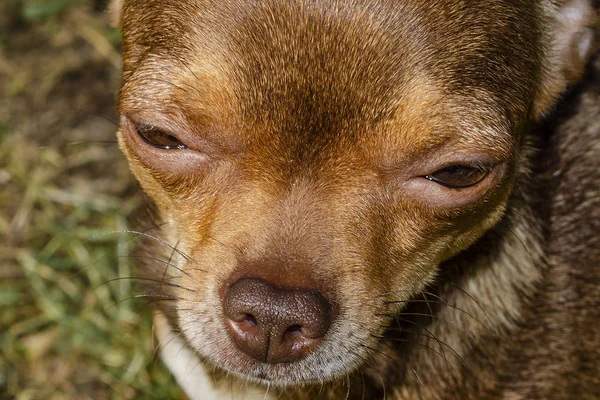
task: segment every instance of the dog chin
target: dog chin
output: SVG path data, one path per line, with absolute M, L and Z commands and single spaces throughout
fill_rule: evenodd
M 358 350 L 337 347 L 337 352 L 333 352 L 334 345 L 327 343 L 322 343 L 323 348 L 312 353 L 304 359 L 295 362 L 270 364 L 255 360 L 239 351 L 231 344 L 226 347 L 217 348 L 213 346 L 209 349 L 191 341 L 191 345 L 204 363 L 214 366 L 242 380 L 266 386 L 273 387 L 287 388 L 333 381 L 348 374 L 357 369 L 360 365 L 361 356 Z
M 184 336 L 191 347 L 203 363 L 217 368 L 242 380 L 270 387 L 290 388 L 313 384 L 320 384 L 338 379 L 345 376 L 359 368 L 367 356 L 367 349 L 376 345 L 372 336 L 362 327 L 358 324 L 348 324 L 348 326 L 333 326 L 327 337 L 324 338 L 317 349 L 298 361 L 273 363 L 262 362 L 251 357 L 236 348 L 235 344 L 229 341 L 226 330 L 217 324 L 205 323 L 190 320 L 194 315 L 180 315 L 180 324 Z
M 325 371 L 322 373 L 312 373 L 302 366 L 302 363 L 294 363 L 286 365 L 271 365 L 262 363 L 250 368 L 246 371 L 239 371 L 235 369 L 227 368 L 222 369 L 241 379 L 257 384 L 270 387 L 289 388 L 332 381 L 352 371 L 352 369 L 345 373 L 336 373 L 334 366 L 331 371 Z

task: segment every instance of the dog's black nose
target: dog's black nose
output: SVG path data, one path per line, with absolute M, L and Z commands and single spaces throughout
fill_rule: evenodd
M 269 363 L 287 363 L 299 360 L 318 345 L 328 330 L 331 322 L 331 306 L 325 297 L 319 292 L 315 290 L 295 288 L 278 288 L 261 279 L 253 278 L 242 278 L 231 284 L 226 291 L 223 302 L 223 306 L 231 337 L 239 349 L 259 361 Z

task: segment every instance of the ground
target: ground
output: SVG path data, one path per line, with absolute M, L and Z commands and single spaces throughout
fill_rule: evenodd
M 82 0 L 0 0 L 0 399 L 179 399 L 183 396 L 154 351 L 150 308 L 134 296 L 136 292 L 133 280 L 114 278 L 134 276 L 127 253 L 136 238 L 122 231 L 128 227 L 127 218 L 140 202 L 140 193 L 115 142 L 120 60 L 118 31 L 109 28 L 104 1 Z

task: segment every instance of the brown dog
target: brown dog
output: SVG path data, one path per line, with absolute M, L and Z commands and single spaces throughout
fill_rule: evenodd
M 599 219 L 600 100 L 597 80 L 563 105 L 563 119 L 545 119 L 569 84 L 578 81 L 594 48 L 595 13 L 589 0 L 126 0 L 111 5 L 123 33 L 124 62 L 119 140 L 134 173 L 153 202 L 153 224 L 140 251 L 146 256 L 140 271 L 149 283 L 146 293 L 160 305 L 155 321 L 164 359 L 191 398 L 208 400 L 225 397 L 443 399 L 600 399 L 600 264 Z

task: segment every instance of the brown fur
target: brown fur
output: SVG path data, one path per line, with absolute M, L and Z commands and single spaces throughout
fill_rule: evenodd
M 576 26 L 555 17 L 565 2 L 534 0 L 421 1 L 303 0 L 288 1 L 126 0 L 114 6 L 123 31 L 124 51 L 120 143 L 142 188 L 152 197 L 152 228 L 140 251 L 149 258 L 139 267 L 172 327 L 191 351 L 216 370 L 215 387 L 239 380 L 268 385 L 271 394 L 282 392 L 285 398 L 504 399 L 595 399 L 600 397 L 600 271 L 599 98 L 596 60 L 583 81 L 553 113 L 551 108 L 569 83 L 579 80 L 588 55 L 578 55 L 571 38 L 587 33 L 595 18 L 588 11 Z M 242 276 L 260 277 L 288 287 L 314 287 L 334 301 L 336 318 L 322 345 L 303 359 L 291 364 L 261 364 L 236 351 L 224 328 L 221 300 L 225 285 Z M 449 164 L 481 160 L 496 165 L 489 177 L 475 186 L 456 192 L 419 178 Z M 176 136 L 193 150 L 159 150 L 142 142 L 135 125 L 152 126 Z

